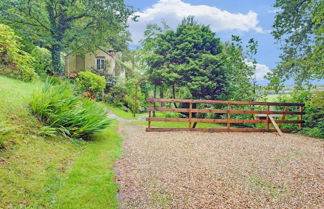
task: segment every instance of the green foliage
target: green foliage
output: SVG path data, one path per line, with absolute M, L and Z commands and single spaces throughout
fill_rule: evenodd
M 234 35 L 232 42 L 225 43 L 221 43 L 219 38 L 217 38 L 215 33 L 210 30 L 209 26 L 201 25 L 197 24 L 193 17 L 188 17 L 183 20 L 176 30 L 171 30 L 166 27 L 162 28 L 155 25 L 149 25 L 145 33 L 146 38 L 142 42 L 142 54 L 141 59 L 143 66 L 146 70 L 148 78 L 153 85 L 166 89 L 171 88 L 175 98 L 181 88 L 186 88 L 190 93 L 191 98 L 202 99 L 229 99 L 254 100 L 258 97 L 257 93 L 260 88 L 256 83 L 254 76 L 256 63 L 253 57 L 257 51 L 257 42 L 252 39 L 250 39 L 245 51 L 240 38 Z
M 36 74 L 32 68 L 33 64 L 33 58 L 26 52 L 20 49 L 22 46 L 20 42 L 20 39 L 9 26 L 0 23 L 0 74 L 13 78 L 25 81 L 31 81 L 36 78 Z
M 110 123 L 106 116 L 106 112 L 97 104 L 89 100 L 78 97 L 73 95 L 73 90 L 68 83 L 63 83 L 60 85 L 53 86 L 47 82 L 43 89 L 34 94 L 31 108 L 34 115 L 47 126 L 54 128 L 59 132 L 70 137 L 82 138 L 89 139 L 93 133 L 97 132 L 107 127 Z
M 281 102 L 291 102 L 304 103 L 305 105 L 303 109 L 305 113 L 303 116 L 303 120 L 306 122 L 303 125 L 303 129 L 299 132 L 315 137 L 320 138 L 324 138 L 324 103 L 323 105 L 324 97 L 324 92 L 310 93 L 312 92 L 306 91 L 296 91 L 289 97 L 285 96 L 287 97 L 282 96 L 277 99 Z M 284 128 L 296 128 L 296 126 L 288 125 L 288 124 L 284 126 L 286 127 Z M 297 120 L 299 118 L 289 118 L 288 116 L 288 119 L 295 119 Z
M 56 128 L 53 128 L 48 126 L 44 126 L 40 128 L 39 134 L 42 136 L 50 136 L 55 137 L 57 133 Z
M 52 64 L 51 55 L 50 51 L 44 48 L 42 48 L 37 46 L 32 50 L 31 54 L 34 58 L 34 64 L 33 64 L 35 71 L 39 76 L 44 77 L 49 73 L 47 72 L 51 72 L 51 68 Z
M 92 96 L 96 96 L 100 93 L 103 92 L 106 86 L 106 82 L 105 78 L 104 78 L 89 71 L 83 71 L 79 73 L 79 75 L 76 80 L 76 85 L 84 92 L 90 92 Z
M 255 73 L 255 66 L 256 62 L 253 57 L 257 52 L 257 47 L 258 43 L 254 39 L 250 39 L 245 49 L 241 38 L 237 36 L 232 36 L 232 41 L 223 44 L 223 52 L 220 58 L 222 64 L 224 69 L 227 81 L 226 89 L 227 95 L 227 99 L 232 100 L 243 100 L 254 101 L 260 98 L 262 95 L 259 93 L 261 88 L 260 86 L 256 84 Z
M 117 84 L 117 80 L 116 76 L 115 76 L 108 74 L 105 76 L 106 82 L 105 92 L 110 92 L 111 89 Z
M 138 79 L 134 78 L 135 79 L 128 79 L 126 83 L 125 82 L 126 95 L 124 98 L 125 105 L 131 112 L 136 113 L 141 111 L 145 111 L 144 107 L 146 102 L 144 96 L 141 91 L 141 87 L 139 84 L 139 83 Z
M 122 107 L 124 104 L 124 98 L 125 98 L 127 94 L 126 89 L 124 83 L 120 83 L 122 82 L 118 83 L 112 88 L 111 88 L 109 92 L 108 91 L 107 103 L 112 104 L 115 106 L 120 107 Z
M 53 70 L 59 75 L 63 75 L 64 73 L 61 62 L 61 51 L 69 52 L 72 51 L 81 53 L 87 51 L 91 51 L 95 49 L 99 46 L 113 48 L 117 50 L 128 48 L 126 44 L 129 40 L 129 34 L 126 29 L 128 20 L 133 11 L 129 6 L 125 5 L 124 1 L 116 0 L 94 0 L 90 1 L 74 0 L 66 0 L 60 1 L 44 0 L 36 1 L 22 0 L 18 1 L 14 0 L 2 0 L 0 3 L 0 21 L 6 23 L 10 24 L 20 33 L 29 38 L 32 42 L 42 46 L 50 50 Z
M 280 64 L 273 71 L 269 76 L 271 80 L 271 86 L 280 87 L 283 82 L 292 78 L 295 79 L 297 86 L 301 86 L 304 84 L 309 84 L 309 81 L 316 79 L 324 79 L 324 73 L 323 66 L 324 62 L 323 53 L 324 39 L 323 37 L 324 27 L 323 23 L 324 19 L 324 1 L 320 0 L 305 0 L 301 1 L 291 0 L 276 0 L 275 7 L 279 9 L 275 18 L 273 35 L 275 39 L 281 42 L 282 55 L 280 56 L 281 60 Z
M 161 33 L 162 29 L 150 26 L 145 33 L 147 35 L 147 39 L 143 41 L 143 50 L 145 51 L 143 59 L 148 68 L 149 79 L 154 85 L 163 86 L 176 86 L 181 87 L 186 86 L 190 91 L 193 98 L 221 98 L 226 81 L 224 73 L 221 68 L 218 56 L 222 51 L 222 49 L 219 38 L 215 38 L 215 33 L 212 32 L 208 26 L 200 25 L 196 24 L 191 16 L 183 20 L 182 24 L 174 31 L 170 30 Z M 156 30 L 159 34 L 154 34 Z
M 305 108 L 305 112 L 306 114 L 302 117 L 305 121 L 305 127 L 303 131 L 305 133 L 311 136 L 324 139 L 324 103 L 323 105 L 324 97 L 324 92 L 320 92 L 309 95 L 309 93 L 307 97 L 304 97 L 304 101 L 306 104 Z
M 136 78 L 132 78 L 134 79 L 129 79 L 125 82 L 121 82 L 114 86 L 108 93 L 108 98 L 107 102 L 117 107 L 125 107 L 131 112 L 136 113 L 144 111 L 146 106 L 145 96 L 142 92 L 140 83 L 142 82 Z
M 50 76 L 46 76 L 45 78 L 44 76 L 45 82 L 48 82 L 53 85 L 57 85 L 62 84 L 63 81 L 58 77 Z

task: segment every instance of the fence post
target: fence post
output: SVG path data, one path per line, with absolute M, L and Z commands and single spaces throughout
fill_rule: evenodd
M 299 115 L 299 120 L 301 120 L 301 122 L 299 124 L 299 129 L 302 129 L 302 125 L 303 115 L 301 115 L 303 114 Z M 300 113 L 301 112 L 303 111 L 303 107 L 301 105 L 299 108 Z
M 270 117 L 269 119 L 269 114 L 268 112 L 267 114 L 266 121 L 267 119 L 266 124 L 266 128 L 269 132 L 269 124 L 270 126 L 269 121 Z M 267 110 L 269 113 L 270 110 L 270 105 L 267 105 Z
M 189 128 L 193 127 L 192 126 L 192 104 L 190 101 L 189 106 Z
M 150 122 L 151 116 L 151 111 L 149 111 L 149 115 L 148 128 L 152 127 L 151 126 L 151 120 Z M 151 102 L 149 102 L 148 105 L 149 108 L 153 107 L 152 106 Z
M 230 125 L 231 113 L 230 115 L 231 108 L 231 104 L 228 104 L 227 118 L 227 128 L 230 129 Z

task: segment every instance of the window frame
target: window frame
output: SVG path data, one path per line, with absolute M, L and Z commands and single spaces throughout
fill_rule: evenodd
M 97 70 L 104 70 L 106 65 L 106 58 L 104 57 L 96 57 L 95 62 L 95 66 Z

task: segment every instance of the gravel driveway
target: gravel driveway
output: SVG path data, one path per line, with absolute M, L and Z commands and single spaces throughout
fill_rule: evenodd
M 324 208 L 324 142 L 313 138 L 288 134 L 280 137 L 273 133 L 190 133 L 186 132 L 156 133 L 146 133 L 143 126 L 135 126 L 121 123 L 120 131 L 124 139 L 124 156 L 116 163 L 117 181 L 120 185 L 119 198 L 123 208 Z

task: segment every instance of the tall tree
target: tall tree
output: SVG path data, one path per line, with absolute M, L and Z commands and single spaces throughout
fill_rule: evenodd
M 29 38 L 35 43 L 50 50 L 52 55 L 52 59 L 53 69 L 58 76 L 64 73 L 61 62 L 61 51 L 77 50 L 81 51 L 86 50 L 91 50 L 98 46 L 107 46 L 116 45 L 116 40 L 127 40 L 122 37 L 127 37 L 126 27 L 126 22 L 133 11 L 131 8 L 124 4 L 124 0 L 18 0 L 0 0 L 0 21 L 10 25 L 20 33 Z
M 258 43 L 254 39 L 250 39 L 246 47 L 244 47 L 243 42 L 241 38 L 233 35 L 231 42 L 227 42 L 223 44 L 223 51 L 220 57 L 220 61 L 224 69 L 228 85 L 226 87 L 227 99 L 238 100 L 245 100 L 254 101 L 260 96 L 259 91 L 261 87 L 257 84 L 255 76 L 256 65 L 257 63 L 254 57 L 257 52 L 257 47 Z
M 313 79 L 324 79 L 324 56 L 323 58 L 324 50 L 323 48 L 324 44 L 324 0 L 276 0 L 274 7 L 279 8 L 275 18 L 273 35 L 281 44 L 282 53 L 280 57 L 281 61 L 277 67 L 270 76 L 273 85 L 276 86 L 284 81 L 292 78 L 295 79 L 297 86 L 301 86 Z
M 211 31 L 208 26 L 200 25 L 196 23 L 193 17 L 185 18 L 175 31 L 171 30 L 163 31 L 158 28 L 152 26 L 150 28 L 161 33 L 146 33 L 150 35 L 144 42 L 144 49 L 149 49 L 149 53 L 144 58 L 148 67 L 148 72 L 150 80 L 156 85 L 163 85 L 174 88 L 175 86 L 188 88 L 193 98 L 202 99 L 214 99 L 219 98 L 223 95 L 226 82 L 225 76 L 218 59 L 218 55 L 222 52 L 222 49 L 219 38 L 216 38 L 215 33 Z

